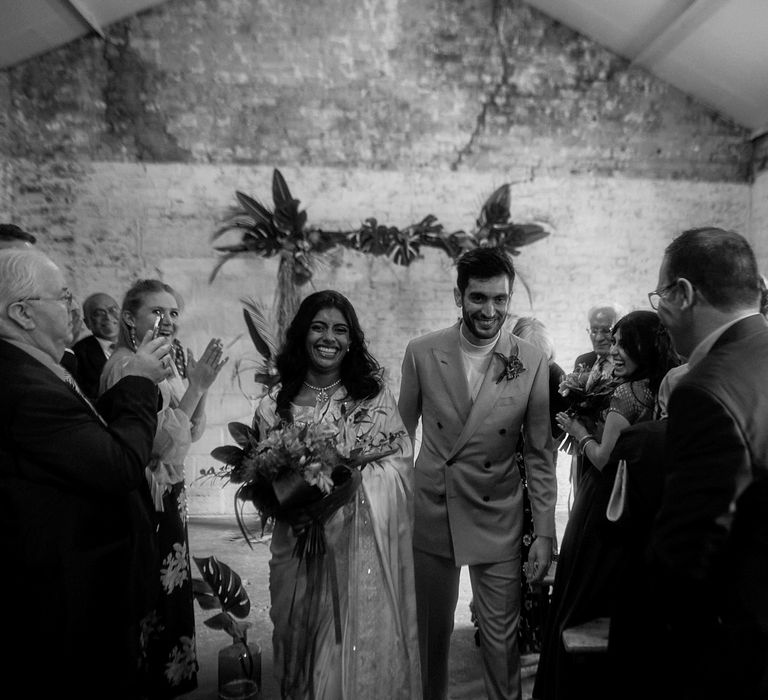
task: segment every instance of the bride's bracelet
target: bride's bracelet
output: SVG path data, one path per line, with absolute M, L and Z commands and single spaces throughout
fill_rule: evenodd
M 591 440 L 597 442 L 597 439 L 592 435 L 586 435 L 579 440 L 577 444 L 577 450 L 579 454 L 583 454 L 586 446 Z

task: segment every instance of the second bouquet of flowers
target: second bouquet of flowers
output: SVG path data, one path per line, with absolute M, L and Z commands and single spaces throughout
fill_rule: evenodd
M 597 430 L 597 426 L 602 420 L 602 414 L 609 406 L 611 397 L 619 382 L 611 375 L 607 375 L 594 372 L 587 365 L 580 364 L 574 371 L 567 374 L 560 383 L 558 392 L 568 400 L 569 406 L 566 412 L 570 415 L 579 419 L 591 434 Z M 577 442 L 571 435 L 566 433 L 560 445 L 560 449 L 571 455 L 576 454 Z

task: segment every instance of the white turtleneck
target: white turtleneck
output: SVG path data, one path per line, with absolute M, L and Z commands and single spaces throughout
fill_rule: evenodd
M 462 324 L 459 335 L 459 342 L 463 365 L 471 398 L 473 402 L 477 396 L 490 363 L 493 349 L 498 341 L 500 333 L 488 344 L 479 346 L 472 343 L 465 337 Z

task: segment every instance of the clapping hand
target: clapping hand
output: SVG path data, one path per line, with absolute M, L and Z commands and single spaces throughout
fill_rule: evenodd
M 218 375 L 221 369 L 227 361 L 229 357 L 223 357 L 223 347 L 221 339 L 215 338 L 210 340 L 200 359 L 196 361 L 191 350 L 187 350 L 187 377 L 191 386 L 203 392 L 208 390 Z
M 145 335 L 135 354 L 129 359 L 129 373 L 148 378 L 156 384 L 173 375 L 172 361 L 170 355 L 170 345 L 167 338 L 163 336 L 153 339 L 151 329 Z

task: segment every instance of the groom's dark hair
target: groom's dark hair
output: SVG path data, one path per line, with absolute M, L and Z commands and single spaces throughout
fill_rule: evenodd
M 478 247 L 464 253 L 457 261 L 457 286 L 462 296 L 471 278 L 480 279 L 488 279 L 502 275 L 507 275 L 509 282 L 509 288 L 511 293 L 515 277 L 515 271 L 511 260 L 507 253 L 500 247 Z

